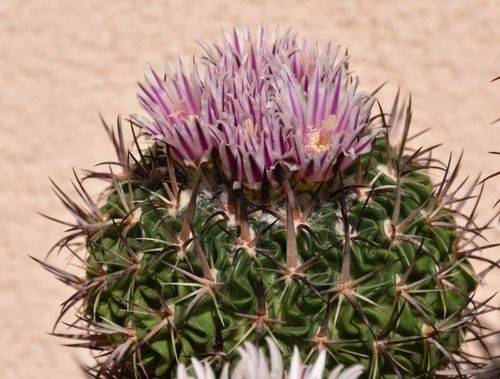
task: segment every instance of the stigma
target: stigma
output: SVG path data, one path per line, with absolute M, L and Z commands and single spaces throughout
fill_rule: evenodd
M 307 130 L 306 147 L 307 150 L 314 153 L 319 153 L 327 151 L 331 148 L 332 144 L 333 137 L 333 133 L 337 126 L 336 115 L 329 115 L 323 122 L 319 128 L 312 125 L 308 126 Z

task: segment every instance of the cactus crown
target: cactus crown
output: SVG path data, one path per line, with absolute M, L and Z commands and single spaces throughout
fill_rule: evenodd
M 205 174 L 215 171 L 219 179 L 234 187 L 242 186 L 260 189 L 263 183 L 280 185 L 276 167 L 281 166 L 294 174 L 295 179 L 310 182 L 325 181 L 332 178 L 337 170 L 369 148 L 373 135 L 367 131 L 370 113 L 374 100 L 362 92 L 357 92 L 358 80 L 349 73 L 347 56 L 340 57 L 339 49 L 329 44 L 320 52 L 317 43 L 300 42 L 289 30 L 283 34 L 275 33 L 270 38 L 262 27 L 255 38 L 249 31 L 243 34 L 235 32 L 225 36 L 221 44 L 203 45 L 204 53 L 201 66 L 194 59 L 188 77 L 180 60 L 176 72 L 167 67 L 164 80 L 153 69 L 140 86 L 138 99 L 150 118 L 134 116 L 135 122 L 157 140 L 169 146 L 172 158 L 191 167 L 205 166 Z
M 96 377 L 121 378 L 170 377 L 193 357 L 210 363 L 216 372 L 235 359 L 238 349 L 248 341 L 259 344 L 266 336 L 289 362 L 294 345 L 305 362 L 317 356 L 326 366 L 362 364 L 367 378 L 429 377 L 435 374 L 466 377 L 477 373 L 489 360 L 468 355 L 461 347 L 468 332 L 481 342 L 483 331 L 478 317 L 494 308 L 472 298 L 478 283 L 490 269 L 476 273 L 470 263 L 482 251 L 494 245 L 480 245 L 481 233 L 490 226 L 475 223 L 477 204 L 482 194 L 479 177 L 466 189 L 466 181 L 458 181 L 460 162 L 441 164 L 430 156 L 435 147 L 415 149 L 408 148 L 411 104 L 396 97 L 391 113 L 370 114 L 375 96 L 356 92 L 357 82 L 348 71 L 347 56 L 337 61 L 338 50 L 328 45 L 320 54 L 316 44 L 301 43 L 289 32 L 268 38 L 262 28 L 255 39 L 251 34 L 226 36 L 222 44 L 204 45 L 204 73 L 193 63 L 188 79 L 180 62 L 177 71 L 161 78 L 154 71 L 140 86 L 139 99 L 149 117 L 132 116 L 131 124 L 136 152 L 132 153 L 125 145 L 120 118 L 115 130 L 104 123 L 114 145 L 118 159 L 108 172 L 87 171 L 85 179 L 106 179 L 110 184 L 100 203 L 93 200 L 76 174 L 75 188 L 81 201 L 74 201 L 54 183 L 55 192 L 77 221 L 59 221 L 71 229 L 53 248 L 67 251 L 82 265 L 84 275 L 75 275 L 40 260 L 41 265 L 76 291 L 63 305 L 56 325 L 69 310 L 76 307 L 78 320 L 70 325 L 80 331 L 54 335 L 81 340 L 73 345 L 98 350 L 97 365 L 87 370 Z M 441 180 L 433 184 L 429 171 L 442 172 Z M 476 198 L 471 212 L 466 215 L 464 205 Z M 153 136 L 148 146 L 140 141 Z

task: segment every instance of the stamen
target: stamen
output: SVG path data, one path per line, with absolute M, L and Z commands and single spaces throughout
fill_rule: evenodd
M 320 128 L 315 128 L 312 124 L 308 128 L 308 135 L 306 147 L 308 151 L 317 153 L 322 152 L 329 150 L 332 145 L 333 133 L 332 133 L 336 128 L 337 124 L 336 115 L 331 115 L 325 119 Z
M 246 118 L 244 121 L 242 131 L 243 129 L 243 139 L 248 140 L 252 137 L 256 136 L 257 132 L 257 126 L 253 121 L 251 118 Z

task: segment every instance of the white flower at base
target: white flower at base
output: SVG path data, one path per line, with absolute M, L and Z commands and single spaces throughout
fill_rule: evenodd
M 244 348 L 237 349 L 241 358 L 236 365 L 231 373 L 228 364 L 224 366 L 221 374 L 218 379 L 323 379 L 326 359 L 326 351 L 322 350 L 315 362 L 311 365 L 306 365 L 302 363 L 297 347 L 295 347 L 289 370 L 284 371 L 282 357 L 275 343 L 270 338 L 266 338 L 270 353 L 270 363 L 271 367 L 269 367 L 267 358 L 263 350 L 248 342 L 244 343 Z M 216 376 L 208 362 L 202 363 L 195 358 L 191 358 L 194 372 L 194 376 L 189 375 L 186 368 L 183 364 L 179 365 L 177 373 L 177 379 L 216 379 Z M 357 379 L 362 373 L 364 369 L 361 365 L 356 365 L 346 369 L 342 365 L 338 365 L 330 374 L 325 377 L 328 379 Z

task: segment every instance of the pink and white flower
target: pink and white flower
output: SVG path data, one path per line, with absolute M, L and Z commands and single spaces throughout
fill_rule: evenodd
M 226 34 L 221 43 L 202 44 L 204 52 L 199 62 L 193 59 L 188 76 L 180 61 L 174 73 L 168 67 L 164 80 L 153 71 L 140 86 L 139 101 L 150 118 L 134 116 L 137 123 L 156 139 L 169 146 L 174 158 L 188 166 L 199 167 L 216 156 L 220 164 L 213 165 L 235 186 L 259 187 L 265 179 L 276 183 L 276 168 L 278 164 L 287 167 L 299 181 L 316 182 L 328 180 L 349 161 L 370 148 L 373 136 L 368 127 L 373 100 L 363 92 L 357 92 L 358 80 L 352 77 L 347 68 L 347 57 L 338 58 L 339 50 L 328 44 L 320 54 L 317 43 L 300 42 L 290 31 L 269 35 L 262 27 L 254 37 L 250 32 Z
M 290 365 L 288 369 L 284 369 L 281 353 L 276 345 L 270 337 L 266 338 L 270 354 L 269 360 L 266 356 L 263 349 L 259 349 L 249 342 L 245 342 L 244 347 L 239 348 L 240 359 L 236 364 L 230 374 L 230 368 L 226 363 L 219 378 L 220 379 L 322 379 L 326 377 L 328 379 L 358 379 L 365 369 L 360 365 L 355 365 L 345 369 L 342 365 L 338 365 L 330 374 L 324 375 L 325 368 L 326 350 L 321 350 L 316 360 L 310 365 L 305 365 L 301 360 L 297 348 L 295 348 Z M 181 364 L 178 368 L 177 373 L 177 379 L 216 379 L 216 376 L 211 366 L 206 362 L 202 363 L 195 358 L 191 359 L 194 372 L 194 376 L 189 375 L 185 366 Z

